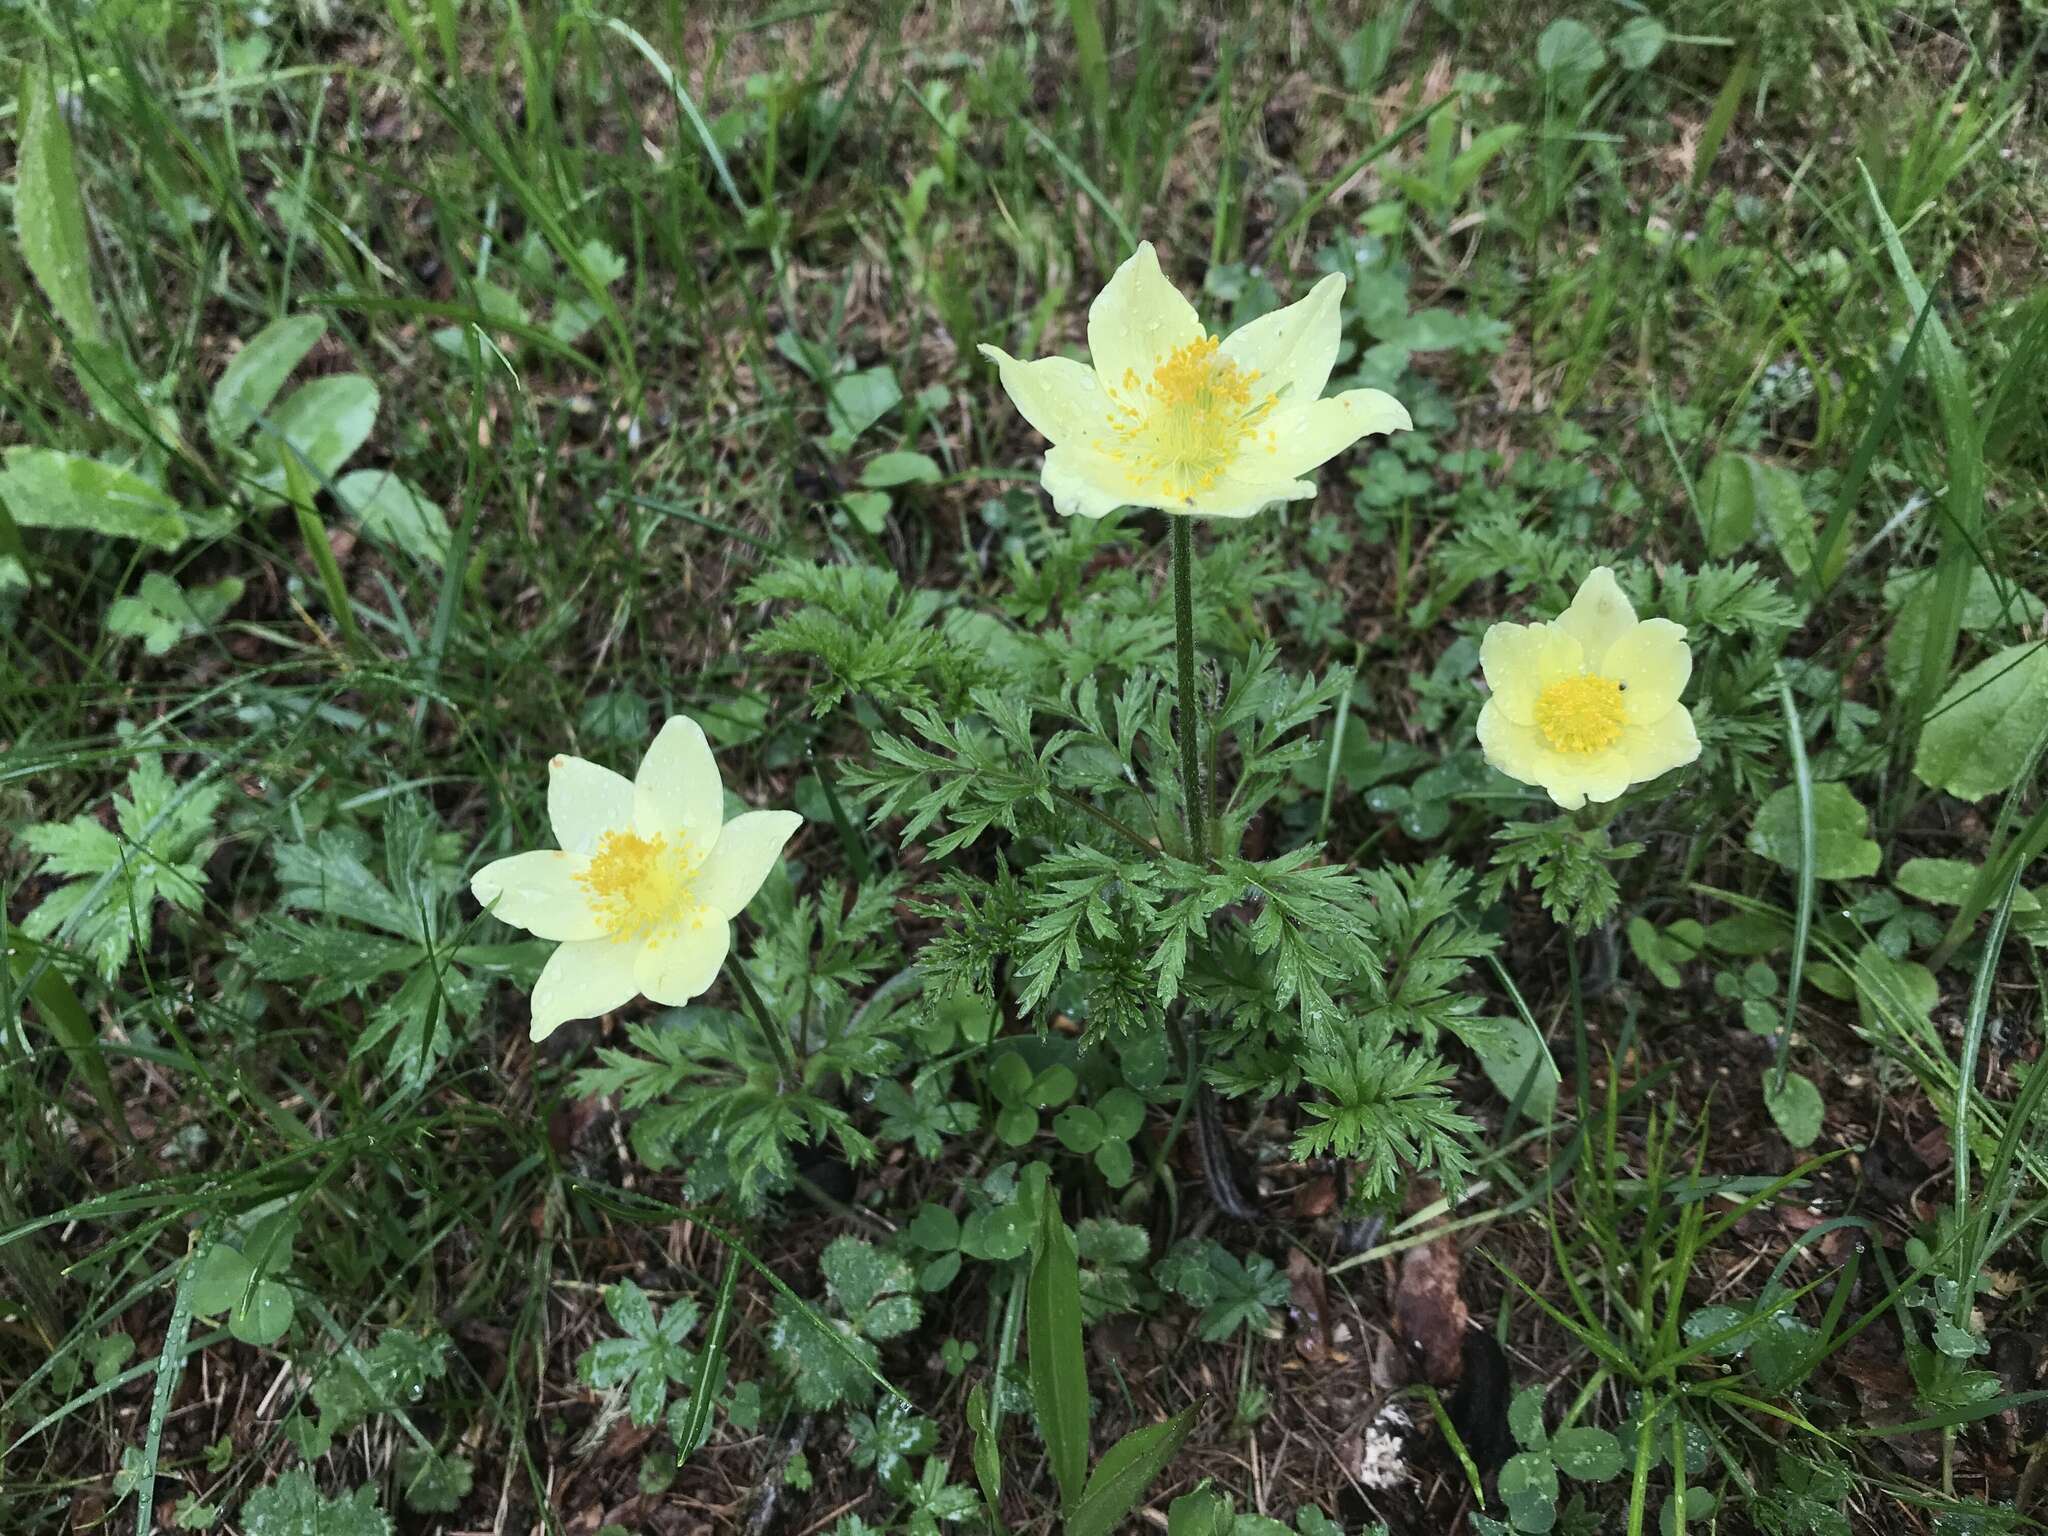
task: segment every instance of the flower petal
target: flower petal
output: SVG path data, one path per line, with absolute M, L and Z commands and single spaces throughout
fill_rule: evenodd
M 1499 706 L 1498 699 L 1489 699 L 1482 709 L 1478 723 L 1478 736 L 1486 762 L 1507 776 L 1521 783 L 1545 788 L 1562 808 L 1575 810 L 1584 803 L 1584 794 L 1556 788 L 1565 778 L 1558 754 L 1549 748 L 1534 724 L 1512 722 Z
M 724 825 L 715 846 L 691 881 L 695 898 L 727 919 L 735 917 L 753 898 L 780 858 L 784 847 L 803 823 L 803 817 L 791 811 L 756 811 L 743 813 Z
M 1578 674 L 1582 669 L 1582 652 L 1576 639 L 1554 624 L 1524 624 L 1505 622 L 1490 626 L 1482 640 L 1480 663 L 1492 696 L 1488 705 L 1518 725 L 1533 725 L 1535 704 L 1542 691 L 1556 681 Z
M 544 939 L 570 941 L 595 939 L 605 931 L 577 877 L 589 866 L 587 856 L 544 849 L 496 860 L 476 872 L 471 881 L 471 891 L 479 902 L 501 920 Z
M 1661 720 L 1677 704 L 1690 676 L 1692 661 L 1690 650 L 1684 640 L 1685 628 L 1667 619 L 1657 618 L 1639 622 L 1609 646 L 1600 673 L 1622 684 L 1627 718 L 1633 726 Z
M 1509 777 L 1544 789 L 1561 809 L 1576 810 L 1588 801 L 1605 802 L 1616 798 L 1637 780 L 1628 737 L 1605 751 L 1589 754 L 1564 754 L 1551 747 L 1535 725 L 1510 721 L 1493 699 L 1481 711 L 1478 733 L 1486 761 Z
M 1276 479 L 1255 481 L 1227 475 L 1192 501 L 1167 504 L 1165 510 L 1189 515 L 1229 519 L 1246 519 L 1275 502 L 1312 498 L 1316 493 L 1316 485 L 1306 480 Z
M 1157 505 L 1139 497 L 1123 487 L 1123 475 L 1112 462 L 1085 446 L 1056 445 L 1046 454 L 1041 478 L 1044 488 L 1052 498 L 1055 510 L 1063 515 L 1100 518 L 1126 505 Z
M 640 993 L 634 964 L 641 946 L 605 939 L 564 943 L 554 951 L 541 973 L 532 992 L 530 1035 L 535 1042 L 544 1039 L 566 1021 L 600 1016 L 621 1007 Z
M 1358 389 L 1277 413 L 1269 429 L 1270 442 L 1246 450 L 1248 457 L 1264 457 L 1265 467 L 1282 476 L 1293 477 L 1321 465 L 1366 435 L 1410 430 L 1412 423 L 1408 412 L 1394 397 L 1376 389 Z
M 632 783 L 618 773 L 574 756 L 556 755 L 549 764 L 548 807 L 551 826 L 559 848 L 572 853 L 593 852 L 605 832 L 633 826 L 634 793 Z
M 1610 568 L 1602 566 L 1588 574 L 1567 610 L 1554 621 L 1580 642 L 1584 655 L 1584 666 L 1591 673 L 1606 675 L 1603 663 L 1610 647 L 1637 623 L 1635 612 Z
M 1192 306 L 1164 276 L 1151 242 L 1141 242 L 1134 254 L 1123 263 L 1091 305 L 1087 325 L 1091 363 L 1102 381 L 1111 388 L 1121 388 L 1128 373 L 1147 379 L 1159 361 L 1176 348 L 1197 340 L 1205 333 Z
M 998 365 L 1000 381 L 1012 403 L 1033 429 L 1053 443 L 1094 441 L 1104 430 L 1110 406 L 1092 367 L 1060 356 L 1022 362 L 994 346 L 982 345 L 978 350 Z
M 684 840 L 695 857 L 702 858 L 716 841 L 722 820 L 723 802 L 722 784 L 705 735 L 695 721 L 680 715 L 668 718 L 643 759 L 634 782 L 634 830 L 646 839 L 658 836 Z
M 639 948 L 636 971 L 640 991 L 653 1001 L 670 1006 L 685 1005 L 711 987 L 727 955 L 730 943 L 730 925 L 725 919 L 717 917 L 682 923 L 657 933 Z
M 1278 396 L 1282 404 L 1304 404 L 1315 401 L 1323 391 L 1336 358 L 1341 337 L 1341 303 L 1347 280 L 1340 274 L 1330 274 L 1321 279 L 1303 299 L 1255 319 L 1231 334 L 1220 344 L 1220 352 L 1243 370 L 1256 372 L 1255 394 Z
M 1699 757 L 1701 748 L 1690 713 L 1684 706 L 1677 706 L 1656 721 L 1629 729 L 1613 750 L 1626 758 L 1631 783 L 1646 782 L 1674 769 L 1691 763 Z

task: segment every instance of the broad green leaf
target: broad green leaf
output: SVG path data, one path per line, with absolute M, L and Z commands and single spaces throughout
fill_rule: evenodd
M 1065 1523 L 1065 1536 L 1110 1536 L 1180 1448 L 1193 1426 L 1198 1407 L 1193 1403 L 1169 1420 L 1130 1432 L 1105 1454 L 1089 1479 L 1085 1492 Z
M 1711 555 L 1721 559 L 1733 553 L 1754 537 L 1761 522 L 1795 575 L 1803 575 L 1811 567 L 1814 532 L 1798 477 L 1788 470 L 1741 452 L 1725 451 L 1709 463 L 1696 488 L 1702 529 Z
M 1923 782 L 1970 802 L 2013 787 L 2034 742 L 2048 723 L 2048 644 L 2034 642 L 2011 646 L 1974 665 L 1951 685 L 1925 719 L 1913 768 Z
M 5 469 L 0 471 L 0 495 L 17 525 L 91 533 L 130 539 L 165 550 L 175 549 L 190 533 L 187 519 L 176 503 L 161 490 L 126 469 L 86 457 L 46 448 L 18 446 L 5 450 Z
M 1559 1487 L 1556 1466 L 1547 1451 L 1526 1451 L 1509 1458 L 1499 1471 L 1498 1489 L 1515 1530 L 1541 1536 L 1554 1528 Z
M 1570 17 L 1563 17 L 1551 23 L 1539 37 L 1536 50 L 1537 67 L 1546 76 L 1573 78 L 1583 78 L 1595 72 L 1605 63 L 1606 52 L 1597 35 L 1584 24 Z
M 864 467 L 860 482 L 865 487 L 884 489 L 908 484 L 935 483 L 942 478 L 939 466 L 927 455 L 920 452 L 899 451 L 880 454 Z
M 264 1279 L 238 1298 L 228 1311 L 229 1333 L 242 1342 L 256 1346 L 267 1346 L 279 1340 L 289 1328 L 293 1317 L 294 1307 L 290 1291 L 277 1281 Z
M 1486 1039 L 1468 1038 L 1467 1043 L 1475 1051 L 1490 1082 L 1509 1104 L 1521 1094 L 1522 1114 L 1540 1123 L 1548 1118 L 1554 1108 L 1560 1075 L 1540 1036 L 1521 1017 L 1512 1015 L 1491 1021 L 1498 1027 L 1488 1032 Z M 1528 1082 L 1527 1094 L 1522 1093 L 1524 1081 Z
M 52 311 L 78 341 L 99 344 L 105 336 L 93 299 L 83 203 L 76 174 L 70 130 L 48 74 L 32 64 L 24 70 L 18 109 L 21 127 L 17 146 L 14 221 L 23 259 L 48 298 Z
M 1064 1510 L 1075 1512 L 1087 1471 L 1090 1417 L 1082 1340 L 1082 1317 L 1077 1253 L 1074 1242 L 1052 1199 L 1043 1202 L 1039 1236 L 1028 1283 L 1026 1319 L 1029 1374 L 1034 1403 Z
M 1866 836 L 1868 814 L 1845 784 L 1824 782 L 1813 785 L 1816 877 L 1837 880 L 1865 878 L 1877 872 L 1882 856 L 1880 847 Z M 1789 870 L 1798 871 L 1801 859 L 1797 786 L 1788 785 L 1775 792 L 1758 811 L 1748 841 L 1748 848 Z
M 1893 883 L 1898 889 L 1919 900 L 1938 906 L 1958 906 L 1967 898 L 1981 874 L 1981 867 L 1962 860 L 1926 858 L 1915 858 L 1901 865 L 1893 877 Z
M 1885 585 L 1885 601 L 1896 608 L 1884 654 L 1886 676 L 1896 690 L 1912 687 L 1922 663 L 1933 623 L 1936 589 L 1933 570 L 1919 570 L 1888 580 Z M 1972 567 L 1961 613 L 1961 628 L 1971 633 L 1999 637 L 2013 633 L 2016 626 L 2039 627 L 2045 614 L 2042 599 L 2013 583 L 1996 581 L 1981 565 Z
M 1094 1152 L 1103 1142 L 1105 1133 L 1102 1118 L 1095 1110 L 1082 1105 L 1070 1105 L 1055 1116 L 1053 1123 L 1054 1134 L 1067 1149 L 1075 1153 L 1084 1155 Z
M 1603 1482 L 1615 1477 L 1623 1467 L 1623 1456 L 1619 1442 L 1613 1434 L 1595 1427 L 1581 1426 L 1559 1430 L 1552 1440 L 1551 1449 L 1554 1460 L 1561 1471 L 1578 1481 Z
M 335 497 L 361 521 L 364 532 L 380 543 L 397 547 L 421 561 L 439 566 L 445 563 L 452 534 L 444 510 L 412 484 L 387 470 L 358 470 L 343 476 L 335 485 Z
M 1523 1448 L 1533 1451 L 1542 1450 L 1548 1443 L 1542 1416 L 1545 1392 L 1541 1385 L 1529 1385 L 1519 1390 L 1510 1402 L 1507 1416 L 1509 1428 L 1515 1439 Z
M 865 531 L 872 535 L 879 535 L 884 528 L 892 502 L 888 493 L 880 490 L 857 490 L 846 492 L 841 499 L 848 512 Z
M 203 1316 L 214 1316 L 227 1312 L 246 1291 L 254 1274 L 253 1266 L 240 1250 L 226 1243 L 216 1242 L 207 1252 L 192 1280 L 190 1294 L 193 1312 Z
M 237 442 L 270 406 L 290 374 L 325 334 L 327 320 L 318 314 L 283 317 L 268 324 L 251 337 L 227 364 L 210 396 L 207 412 L 208 431 L 216 443 L 226 446 Z
M 902 392 L 892 369 L 885 365 L 832 379 L 828 386 L 828 419 L 835 432 L 849 442 L 872 426 L 901 400 Z
M 1670 36 L 1663 23 L 1650 15 L 1638 15 L 1622 26 L 1612 38 L 1612 50 L 1625 69 L 1638 71 L 1648 68 L 1660 54 Z
M 370 435 L 379 409 L 379 393 L 374 383 L 364 375 L 348 374 L 317 378 L 295 391 L 269 419 L 268 432 L 258 450 L 274 465 L 259 478 L 265 488 L 281 495 L 286 489 L 287 463 L 300 463 L 318 481 L 329 480 Z
M 1754 534 L 1756 518 L 1753 488 L 1744 455 L 1723 452 L 1710 462 L 1695 486 L 1699 517 L 1709 556 L 1723 559 L 1742 547 Z
M 1818 1138 L 1823 1127 L 1824 1103 L 1818 1088 L 1810 1079 L 1796 1072 L 1786 1072 L 1782 1085 L 1775 1085 L 1775 1070 L 1765 1068 L 1765 1103 L 1780 1131 L 1792 1146 L 1802 1148 L 1812 1145 Z
M 1894 875 L 1893 883 L 1899 890 L 1930 905 L 1950 907 L 1962 905 L 1970 896 L 1983 873 L 1982 867 L 1962 860 L 1926 858 L 1915 858 L 1904 863 Z M 2015 891 L 2013 905 L 2014 912 L 2038 911 L 2039 902 L 2031 892 L 2021 887 Z

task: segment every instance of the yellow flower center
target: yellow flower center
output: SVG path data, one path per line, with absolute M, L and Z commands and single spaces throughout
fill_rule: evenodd
M 609 937 L 619 941 L 682 925 L 701 926 L 706 908 L 695 898 L 691 877 L 695 871 L 686 842 L 671 850 L 664 837 L 643 838 L 632 832 L 612 830 L 603 835 L 588 867 L 576 877 L 588 893 Z
M 1216 485 L 1274 408 L 1275 396 L 1254 393 L 1258 372 L 1240 370 L 1234 361 L 1220 354 L 1218 339 L 1204 335 L 1174 350 L 1143 380 L 1133 368 L 1107 391 L 1114 408 L 1106 417 L 1112 434 L 1105 451 L 1122 466 L 1132 490 L 1158 493 L 1169 499 L 1188 500 Z
M 1611 746 L 1622 733 L 1626 717 L 1622 686 L 1618 681 L 1595 675 L 1580 675 L 1557 681 L 1544 689 L 1534 705 L 1534 719 L 1544 738 L 1558 752 L 1577 755 L 1591 754 Z

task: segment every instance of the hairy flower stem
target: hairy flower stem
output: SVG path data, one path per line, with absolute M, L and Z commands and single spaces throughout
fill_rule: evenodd
M 1208 860 L 1205 799 L 1202 784 L 1195 674 L 1192 578 L 1193 555 L 1191 518 L 1169 515 L 1178 679 L 1177 718 L 1184 810 L 1191 860 L 1205 866 Z
M 741 963 L 733 959 L 726 969 L 734 979 L 763 1037 L 778 1065 L 778 1075 L 785 1092 L 794 1092 L 801 1084 L 801 1077 L 786 1032 L 771 1017 L 767 1007 Z

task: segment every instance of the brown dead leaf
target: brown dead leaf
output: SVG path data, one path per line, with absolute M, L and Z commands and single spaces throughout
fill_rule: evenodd
M 1299 1219 L 1308 1220 L 1326 1215 L 1336 1204 L 1336 1185 L 1333 1175 L 1319 1175 L 1298 1186 L 1293 1197 L 1294 1214 Z
M 1295 1346 L 1302 1359 L 1313 1362 L 1321 1360 L 1328 1352 L 1326 1279 L 1322 1267 L 1304 1250 L 1294 1247 L 1289 1253 L 1290 1308 L 1298 1329 Z
M 1394 1307 L 1396 1332 L 1423 1380 L 1442 1391 L 1452 1388 L 1460 1376 L 1464 1336 L 1469 1324 L 1469 1312 L 1460 1292 L 1462 1264 L 1454 1239 L 1441 1236 L 1410 1250 L 1402 1257 Z

